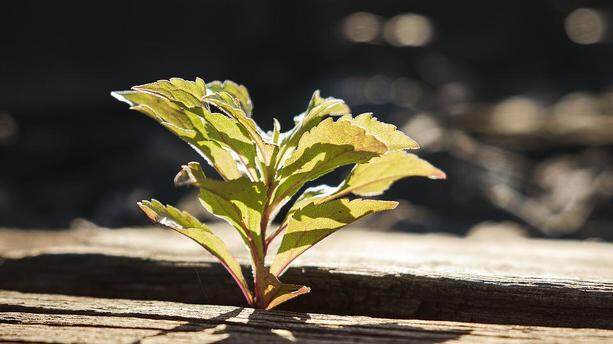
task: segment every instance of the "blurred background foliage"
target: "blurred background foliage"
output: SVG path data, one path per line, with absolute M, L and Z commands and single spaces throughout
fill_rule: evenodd
M 294 116 L 303 111 L 313 90 L 320 89 L 323 95 L 344 98 L 356 113 L 369 111 L 401 128 L 424 146 L 420 154 L 447 172 L 447 182 L 411 179 L 401 182 L 384 197 L 403 199 L 399 209 L 368 221 L 373 228 L 463 234 L 502 233 L 548 237 L 613 239 L 613 62 L 613 4 L 609 1 L 388 1 L 339 0 L 335 1 L 116 1 L 54 2 L 40 0 L 3 3 L 0 22 L 0 227 L 59 228 L 90 222 L 100 226 L 116 227 L 147 224 L 134 202 L 151 196 L 192 210 L 198 206 L 189 190 L 174 188 L 171 181 L 181 163 L 199 159 L 190 148 L 155 123 L 112 99 L 108 92 L 171 76 L 234 80 L 248 86 L 255 104 L 254 116 L 262 128 L 271 129 L 274 115 L 287 131 Z M 328 184 L 339 180 L 338 174 L 327 177 Z

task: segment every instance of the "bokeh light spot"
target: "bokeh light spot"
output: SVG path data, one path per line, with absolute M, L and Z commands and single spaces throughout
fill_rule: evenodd
M 417 47 L 426 45 L 432 40 L 434 33 L 433 27 L 431 21 L 425 16 L 417 14 L 402 14 L 392 18 L 386 22 L 384 30 L 384 37 L 387 42 L 392 45 L 401 47 L 404 46 L 410 46 Z
M 604 37 L 607 25 L 605 17 L 600 11 L 589 8 L 581 8 L 575 10 L 569 14 L 565 20 L 565 31 L 570 40 L 578 44 L 586 45 L 600 42 Z
M 343 22 L 342 27 L 342 33 L 346 40 L 356 43 L 361 43 L 374 42 L 380 34 L 382 25 L 381 20 L 378 16 L 367 12 L 356 12 L 346 17 Z

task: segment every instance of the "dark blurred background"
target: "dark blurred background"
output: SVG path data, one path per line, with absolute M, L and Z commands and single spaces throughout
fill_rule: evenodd
M 356 113 L 370 111 L 399 127 L 423 145 L 420 154 L 447 172 L 447 182 L 411 179 L 400 182 L 384 197 L 404 199 L 397 211 L 370 220 L 372 227 L 424 232 L 447 231 L 462 234 L 497 229 L 538 237 L 588 238 L 613 239 L 613 25 L 612 1 L 349 1 L 89 1 L 85 2 L 13 1 L 1 4 L 0 22 L 0 227 L 61 228 L 88 221 L 100 226 L 116 227 L 148 224 L 134 203 L 149 196 L 190 209 L 197 207 L 189 190 L 175 188 L 171 182 L 180 164 L 199 158 L 190 148 L 154 122 L 113 99 L 108 92 L 171 76 L 234 80 L 248 86 L 255 105 L 254 117 L 264 129 L 270 129 L 275 115 L 287 131 L 294 115 L 303 111 L 313 90 L 320 89 L 323 95 L 344 98 Z M 339 174 L 327 177 L 327 183 L 339 182 Z

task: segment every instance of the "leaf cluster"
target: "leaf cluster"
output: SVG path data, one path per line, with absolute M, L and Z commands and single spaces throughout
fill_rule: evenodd
M 444 173 L 406 150 L 419 148 L 417 143 L 390 124 L 383 123 L 369 113 L 353 116 L 345 103 L 338 99 L 321 97 L 318 91 L 313 94 L 304 112 L 294 118 L 295 127 L 283 133 L 276 118 L 271 132 L 263 132 L 252 118 L 253 104 L 246 88 L 231 81 L 207 83 L 198 77 L 195 81 L 172 78 L 132 87 L 129 91 L 112 92 L 114 97 L 129 104 L 131 108 L 152 118 L 194 148 L 217 173 L 220 179 L 206 176 L 199 162 L 190 162 L 182 167 L 174 179 L 175 185 L 197 187 L 200 202 L 207 211 L 231 224 L 237 231 L 250 253 L 253 276 L 251 284 L 246 279 L 239 264 L 229 251 L 225 243 L 206 225 L 188 213 L 155 200 L 138 202 L 139 206 L 152 221 L 189 237 L 217 258 L 237 283 L 249 305 L 260 308 L 271 309 L 286 301 L 310 291 L 306 286 L 282 283 L 279 278 L 291 262 L 315 244 L 341 228 L 367 215 L 395 208 L 398 202 L 362 198 L 381 194 L 399 179 L 414 176 L 422 176 L 434 179 L 445 177 Z M 347 177 L 337 187 L 323 186 L 306 188 L 298 197 L 298 193 L 308 183 L 342 166 L 355 165 Z M 281 243 L 270 265 L 265 264 L 266 255 L 272 241 L 282 234 Z M 276 215 L 291 199 L 297 199 L 274 230 L 269 230 Z

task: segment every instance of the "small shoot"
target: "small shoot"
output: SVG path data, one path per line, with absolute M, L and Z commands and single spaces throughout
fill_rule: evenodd
M 174 179 L 175 185 L 197 188 L 200 202 L 209 213 L 226 221 L 236 229 L 250 254 L 253 280 L 249 282 L 242 273 L 240 264 L 232 255 L 223 241 L 206 225 L 188 213 L 155 200 L 138 202 L 139 206 L 152 221 L 184 235 L 193 240 L 218 259 L 235 281 L 250 306 L 263 309 L 271 309 L 287 301 L 310 291 L 310 287 L 280 282 L 280 277 L 295 259 L 324 238 L 359 219 L 374 213 L 394 209 L 398 202 L 363 198 L 380 195 L 399 179 L 415 176 L 444 180 L 445 174 L 427 162 L 405 151 L 419 148 L 418 144 L 392 125 L 381 122 L 370 113 L 353 116 L 345 103 L 337 98 L 321 98 L 319 91 L 314 93 L 305 111 L 294 118 L 295 128 L 283 133 L 278 120 L 274 118 L 272 131 L 265 133 L 252 118 L 253 104 L 246 88 L 231 81 L 214 81 L 207 83 L 198 77 L 195 81 L 171 78 L 112 93 L 114 97 L 129 104 L 131 108 L 149 116 L 194 148 L 219 175 L 219 179 L 206 176 L 199 162 L 190 162 L 183 166 Z M 270 227 L 278 212 L 308 183 L 342 166 L 354 165 L 347 177 L 337 187 L 319 186 L 305 189 L 274 229 Z M 281 242 L 271 264 L 266 266 L 265 259 L 272 241 L 280 237 Z

